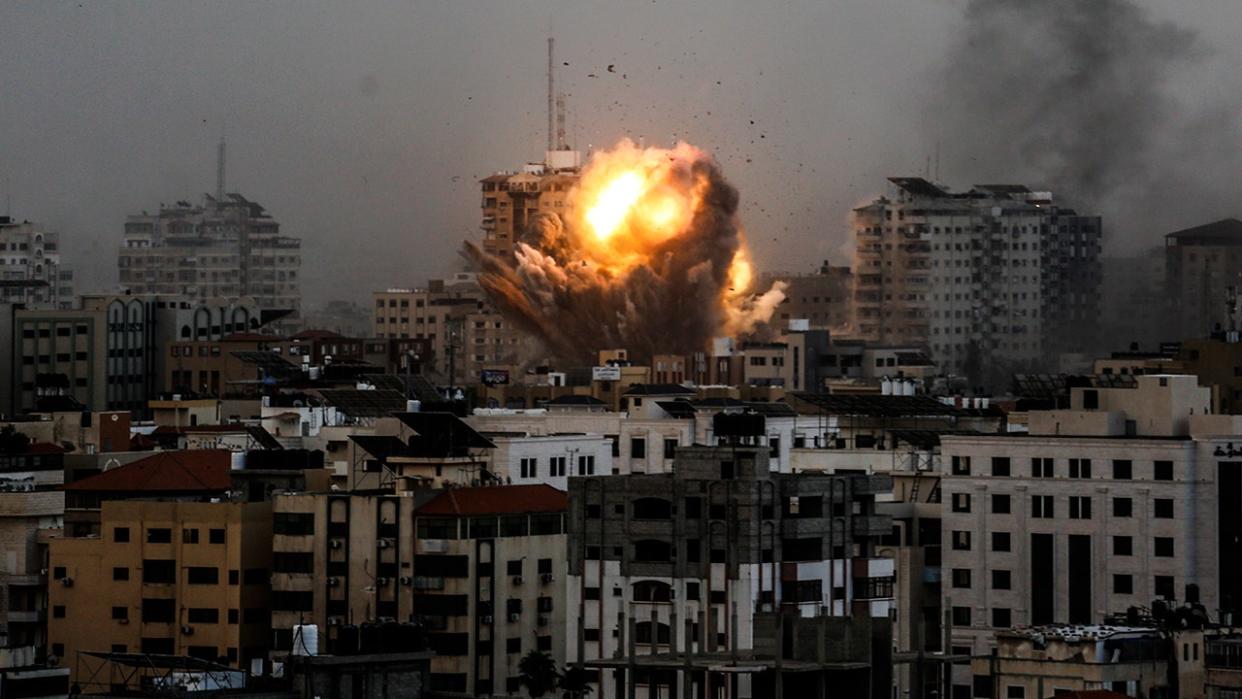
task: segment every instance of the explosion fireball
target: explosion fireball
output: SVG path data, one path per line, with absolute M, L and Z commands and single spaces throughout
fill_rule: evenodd
M 709 155 L 684 142 L 671 149 L 640 148 L 627 139 L 611 151 L 594 153 L 570 195 L 566 215 L 539 212 L 517 241 L 513 258 L 490 255 L 468 242 L 465 253 L 479 273 L 479 282 L 506 318 L 540 338 L 549 352 L 563 360 L 592 362 L 598 349 L 626 347 L 634 359 L 647 360 L 659 353 L 687 354 L 704 350 L 714 336 L 749 334 L 767 320 L 784 297 L 782 282 L 760 294 L 752 292 L 752 270 L 737 215 L 738 195 Z

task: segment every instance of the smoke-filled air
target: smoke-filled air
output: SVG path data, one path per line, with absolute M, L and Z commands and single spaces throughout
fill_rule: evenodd
M 516 242 L 513 257 L 490 255 L 467 242 L 465 253 L 478 271 L 481 284 L 508 320 L 540 337 L 548 353 L 560 359 L 590 362 L 599 349 L 626 348 L 633 359 L 644 360 L 658 353 L 690 353 L 703 350 L 716 335 L 747 335 L 769 319 L 784 296 L 782 283 L 758 292 L 754 290 L 751 266 L 739 220 L 737 190 L 725 180 L 717 163 L 703 151 L 683 142 L 671 149 L 641 148 L 626 139 L 611 150 L 597 152 L 588 160 L 562 214 L 539 212 Z

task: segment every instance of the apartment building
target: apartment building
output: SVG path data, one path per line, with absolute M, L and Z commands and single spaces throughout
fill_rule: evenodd
M 8 216 L 0 216 L 0 303 L 22 304 L 28 308 L 51 309 L 71 309 L 76 301 L 73 269 L 61 262 L 59 234 L 48 231 L 39 224 L 26 221 L 19 222 Z
M 951 613 L 954 654 L 987 655 L 995 645 L 995 631 L 1015 626 L 1101 623 L 1107 615 L 1162 599 L 1202 605 L 1215 617 L 1235 611 L 1239 600 L 1232 592 L 1242 580 L 1238 542 L 1242 473 L 1233 439 L 1241 426 L 1234 416 L 1212 414 L 1210 389 L 1199 385 L 1194 375 L 1145 375 L 1123 388 L 1078 387 L 1071 389 L 1069 409 L 1031 412 L 1027 434 L 941 436 L 942 456 L 950 465 L 943 477 L 943 604 Z M 970 682 L 959 667 L 954 680 L 961 687 Z
M 529 225 L 537 214 L 545 213 L 563 216 L 568 212 L 569 194 L 577 184 L 580 156 L 576 151 L 563 150 L 555 151 L 549 150 L 543 163 L 527 163 L 520 172 L 499 172 L 484 178 L 480 181 L 482 212 L 481 227 L 484 233 L 483 250 L 490 255 L 511 256 L 516 244 L 522 241 Z
M 431 662 L 431 690 L 475 695 L 520 694 L 517 664 L 533 648 L 564 659 L 566 523 L 566 494 L 543 484 L 484 487 L 468 487 L 411 494 L 324 493 L 276 495 L 273 566 L 273 657 L 289 653 L 294 623 L 320 624 L 329 653 L 340 640 L 353 638 L 358 625 L 373 622 L 418 622 L 427 630 L 430 647 L 437 653 Z
M 1173 232 L 1165 236 L 1164 263 L 1166 299 L 1168 316 L 1173 325 L 1168 331 L 1176 333 L 1177 338 L 1204 337 L 1217 330 L 1238 330 L 1238 296 L 1239 276 L 1242 272 L 1242 221 L 1229 218 Z
M 833 266 L 827 260 L 813 273 L 776 272 L 763 273 L 756 288 L 768 289 L 777 281 L 786 283 L 785 298 L 778 307 L 771 324 L 781 330 L 787 329 L 791 321 L 801 319 L 807 321 L 809 328 L 843 333 L 847 335 L 852 331 L 852 307 L 851 298 L 853 291 L 852 271 L 849 267 Z
M 80 651 L 131 652 L 184 655 L 247 669 L 253 658 L 266 658 L 267 639 L 271 629 L 269 583 L 272 554 L 272 503 L 228 500 L 231 485 L 229 454 L 217 452 L 180 452 L 173 459 L 135 461 L 67 485 L 67 508 L 77 511 L 80 522 L 95 518 L 94 526 L 71 528 L 49 542 L 48 637 L 49 652 L 73 668 Z
M 64 449 L 56 444 L 33 442 L 20 451 L 5 449 L 0 455 L 0 555 L 6 563 L 0 573 L 0 644 L 12 659 L 23 655 L 25 665 L 43 661 L 45 657 L 47 618 L 47 536 L 63 526 L 65 495 L 60 490 L 64 477 Z
M 891 520 L 875 512 L 875 496 L 892 488 L 885 475 L 774 474 L 768 466 L 769 450 L 759 446 L 679 447 L 671 472 L 571 478 L 568 606 L 573 611 L 567 631 L 570 664 L 581 662 L 596 670 L 629 668 L 625 674 L 604 672 L 591 675 L 600 696 L 620 696 L 628 690 L 652 698 L 691 684 L 707 692 L 729 691 L 731 696 L 770 696 L 773 669 L 780 674 L 780 641 L 764 636 L 774 631 L 757 619 L 765 613 L 808 619 L 826 616 L 888 617 L 893 597 L 893 563 L 874 554 L 879 537 L 890 532 Z M 745 658 L 733 674 L 718 672 L 720 663 Z M 826 667 L 812 664 L 805 668 L 810 677 L 827 679 Z M 888 696 L 887 666 L 871 668 L 882 675 L 880 695 Z M 891 648 L 891 634 L 882 644 Z
M 276 329 L 283 331 L 291 329 L 301 307 L 300 274 L 301 263 L 300 238 L 281 234 L 280 225 L 261 205 L 236 193 L 205 195 L 200 206 L 181 200 L 170 207 L 162 205 L 154 215 L 145 212 L 128 216 L 125 224 L 124 241 L 118 253 L 119 283 L 133 294 L 160 294 L 189 296 L 194 299 L 252 297 L 261 309 L 291 311 L 290 315 L 277 323 Z
M 491 306 L 471 273 L 460 273 L 449 280 L 433 280 L 423 289 L 405 289 L 393 288 L 373 293 L 375 306 L 374 338 L 425 340 L 430 346 L 416 357 L 416 361 L 439 380 L 456 385 L 479 384 L 483 369 L 515 370 L 522 347 L 520 333 Z
M 960 373 L 1003 357 L 1008 362 L 1035 363 L 1061 352 L 1089 348 L 1099 309 L 1101 218 L 1081 215 L 1055 204 L 1050 192 L 1034 192 L 1021 185 L 977 185 L 967 192 L 953 193 L 921 178 L 890 178 L 893 191 L 853 211 L 852 226 L 855 243 L 853 307 L 856 336 L 867 340 L 887 344 L 926 346 L 942 370 Z
M 185 348 L 193 346 L 201 356 L 205 351 L 191 343 L 218 341 L 225 336 L 261 327 L 261 313 L 250 299 L 193 301 L 182 297 L 111 295 L 82 296 L 80 307 L 72 310 L 18 309 L 13 314 L 13 387 L 10 410 L 14 413 L 36 409 L 41 398 L 66 395 L 89 409 L 144 411 L 147 400 L 163 389 L 166 373 L 183 370 L 179 365 L 190 358 Z M 210 388 L 213 376 L 200 372 L 203 386 Z

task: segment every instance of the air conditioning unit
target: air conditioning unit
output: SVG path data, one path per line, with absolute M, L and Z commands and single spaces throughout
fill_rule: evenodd
M 540 626 L 548 626 L 550 619 L 549 615 L 544 614 L 540 614 L 537 618 L 537 624 Z
M 73 579 L 70 577 L 65 577 L 61 579 L 62 585 L 67 588 L 73 586 Z
M 511 613 L 507 616 L 510 622 L 515 622 L 519 621 L 520 617 L 520 613 Z
M 379 539 L 377 543 L 378 548 L 385 549 L 383 548 L 388 548 L 393 544 L 387 539 Z
M 342 622 L 341 617 L 328 617 L 328 626 L 340 626 Z
M 42 568 L 40 571 L 40 575 L 45 576 L 47 576 L 49 571 L 47 568 Z
M 523 580 L 522 576 L 514 576 L 512 579 L 512 584 L 516 586 L 523 584 Z
M 481 618 L 481 625 L 491 625 L 493 622 L 493 617 L 490 615 L 482 615 Z
M 411 585 L 414 579 L 410 576 L 401 576 L 399 579 L 400 584 L 407 586 Z
M 183 635 L 193 635 L 194 631 L 194 627 L 188 626 L 182 626 L 180 630 Z
M 552 583 L 555 579 L 553 574 L 549 573 L 541 574 L 541 582 L 544 584 L 548 584 Z
M 375 583 L 377 587 L 386 587 L 389 583 L 389 579 L 385 577 L 376 578 Z
M 339 586 L 340 582 L 338 578 L 334 577 L 326 578 L 326 585 L 329 587 L 335 587 Z
M 333 549 L 341 549 L 343 546 L 343 541 L 339 539 L 333 539 L 329 541 L 329 547 Z

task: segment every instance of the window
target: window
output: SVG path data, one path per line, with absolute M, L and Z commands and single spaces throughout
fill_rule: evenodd
M 186 528 L 182 530 L 182 544 L 195 544 L 199 543 L 199 530 L 196 528 Z
M 1113 574 L 1113 593 L 1118 594 L 1133 594 L 1133 576 L 1129 574 Z
M 1010 475 L 1010 459 L 1007 457 L 993 457 L 991 463 L 992 475 L 995 477 L 1006 477 Z
M 971 588 L 971 569 L 963 568 L 956 568 L 952 570 L 952 587 L 966 589 Z
M 506 575 L 511 576 L 521 576 L 523 573 L 523 560 L 519 559 L 515 560 L 511 560 L 506 562 Z
M 1154 516 L 1157 518 L 1174 518 L 1174 503 L 1173 499 L 1163 498 L 1158 498 L 1154 500 Z
M 130 540 L 130 531 L 128 527 L 115 527 L 113 530 L 113 537 L 114 543 L 128 543 Z
M 1034 495 L 1032 498 L 1032 517 L 1037 518 L 1054 518 L 1054 503 L 1053 496 L 1043 495 Z
M 631 458 L 636 459 L 641 459 L 646 458 L 645 449 L 645 438 L 633 437 L 630 441 L 630 446 Z
M 595 455 L 578 456 L 578 475 L 594 475 L 595 471 Z
M 992 551 L 997 552 L 1007 552 L 1011 551 L 1011 536 L 1009 532 L 992 532 Z
M 112 579 L 115 581 L 129 581 L 129 569 L 126 567 L 113 567 Z
M 1011 510 L 1010 494 L 993 494 L 991 497 L 993 514 L 1009 514 Z
M 1091 459 L 1070 458 L 1069 461 L 1069 478 L 1087 479 L 1091 478 Z
M 952 475 L 970 475 L 971 469 L 970 457 L 956 456 L 951 457 L 951 467 Z
M 1170 537 L 1155 537 L 1154 542 L 1154 555 L 1157 557 L 1174 557 L 1174 539 Z
M 1006 699 L 1026 699 L 1025 691 L 1025 687 L 1012 685 L 1007 687 L 1006 692 Z
M 672 515 L 672 507 L 670 501 L 662 498 L 648 497 L 634 499 L 632 507 L 633 511 L 633 517 L 636 519 L 649 519 L 664 520 L 671 519 Z
M 150 584 L 170 584 L 175 583 L 175 577 L 176 564 L 174 560 L 154 559 L 144 559 L 143 564 L 143 583 Z
M 521 478 L 533 478 L 537 477 L 537 459 L 532 457 L 524 457 L 520 459 L 520 474 Z
M 645 562 L 666 562 L 670 560 L 672 551 L 670 544 L 664 541 L 656 540 L 641 540 L 634 543 L 634 561 Z
M 142 623 L 174 623 L 176 618 L 176 601 L 173 599 L 164 599 L 144 598 L 142 601 Z
M 686 497 L 684 503 L 684 515 L 686 519 L 700 519 L 702 516 L 702 499 L 699 497 Z
M 962 606 L 953 606 L 951 612 L 952 624 L 955 626 L 971 626 L 971 608 Z
M 971 510 L 970 494 L 966 493 L 953 493 L 951 497 L 951 504 L 952 512 L 957 513 L 969 513 Z
M 1112 464 L 1113 472 L 1113 478 L 1119 480 L 1130 480 L 1132 477 L 1132 461 L 1128 460 L 1113 460 Z
M 1173 462 L 1169 460 L 1156 460 L 1153 465 L 1153 477 L 1155 480 L 1170 481 L 1174 480 L 1173 467 Z
M 66 614 L 66 610 L 65 606 L 61 605 L 54 605 L 52 609 L 52 614 L 53 618 L 65 618 Z
M 1132 499 L 1127 497 L 1115 497 L 1113 500 L 1113 516 L 1119 518 L 1128 518 L 1132 516 Z
M 1119 556 L 1131 556 L 1133 553 L 1133 541 L 1131 536 L 1113 536 L 1113 554 Z
M 1158 598 L 1170 599 L 1174 599 L 1175 581 L 1174 576 L 1154 576 L 1154 589 L 1155 593 Z
M 128 620 L 128 607 L 122 606 L 115 606 L 111 608 L 111 618 L 114 620 Z
M 167 528 L 152 528 L 147 530 L 147 543 L 171 543 L 171 529 Z
M 971 550 L 971 531 L 967 530 L 954 530 L 951 535 L 952 539 L 952 547 L 954 550 L 967 551 Z
M 1091 498 L 1086 496 L 1069 496 L 1069 515 L 1071 519 L 1091 519 Z
M 992 626 L 1000 628 L 1008 628 L 1012 626 L 1012 616 L 1010 608 L 994 608 L 992 611 Z
M 212 544 L 224 544 L 226 540 L 226 530 L 221 528 L 213 528 L 209 530 L 209 542 Z
M 1050 458 L 1035 457 L 1031 459 L 1032 477 L 1037 478 L 1052 478 L 1054 475 L 1054 460 Z
M 214 567 L 187 567 L 187 580 L 188 584 L 218 584 L 219 580 L 219 569 Z
M 296 536 L 308 536 L 314 534 L 315 515 L 311 513 L 289 512 L 276 512 L 273 516 L 273 534 Z
M 506 654 L 521 654 L 522 650 L 521 639 L 520 637 L 506 639 Z
M 678 445 L 678 440 L 666 438 L 663 441 L 663 459 L 670 459 L 674 458 L 676 449 Z
M 992 588 L 996 590 L 1007 590 L 1011 589 L 1011 570 L 992 570 Z
M 556 456 L 549 459 L 549 475 L 552 477 L 564 477 L 566 474 L 567 457 L 563 456 Z

